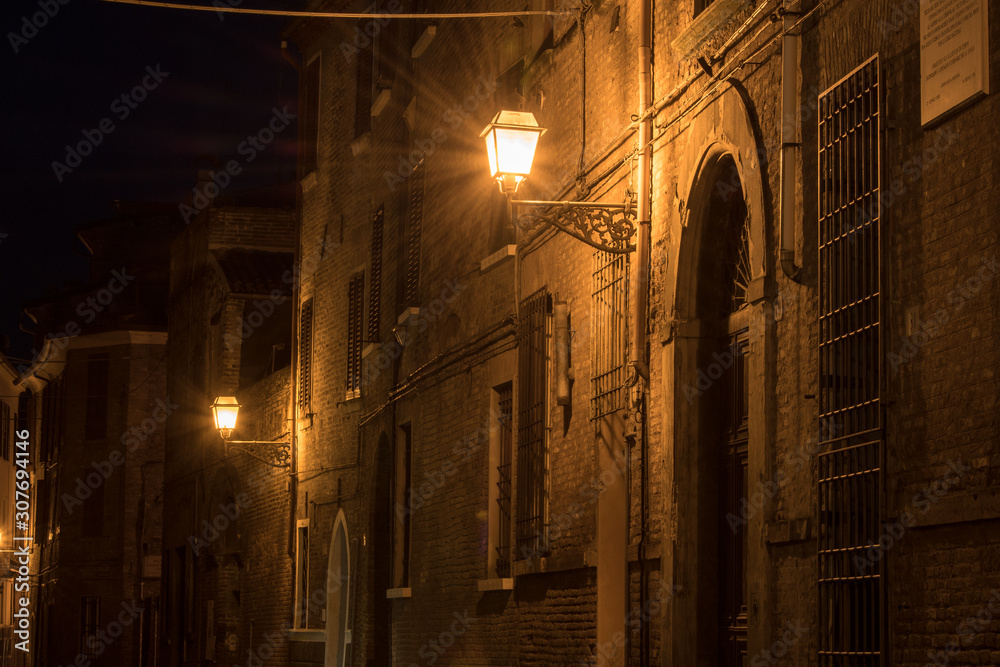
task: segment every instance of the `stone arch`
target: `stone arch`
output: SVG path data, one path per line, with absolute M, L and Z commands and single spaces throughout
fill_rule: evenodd
M 770 210 L 761 173 L 764 151 L 757 138 L 753 118 L 737 88 L 729 86 L 712 99 L 693 117 L 677 167 L 679 206 L 673 209 L 667 224 L 675 243 L 669 248 L 665 292 L 670 331 L 663 351 L 664 391 L 665 481 L 669 506 L 665 509 L 674 534 L 662 560 L 662 577 L 683 587 L 683 591 L 666 604 L 663 632 L 668 647 L 664 664 L 720 664 L 718 625 L 719 598 L 720 488 L 716 455 L 710 449 L 714 416 L 707 392 L 712 383 L 701 377 L 728 331 L 706 308 L 705 280 L 718 278 L 712 267 L 720 261 L 707 250 L 722 230 L 712 215 L 719 198 L 740 197 L 746 208 L 749 275 L 745 318 L 749 333 L 747 371 L 752 383 L 748 403 L 750 419 L 746 489 L 766 478 L 765 442 L 774 420 L 764 407 L 774 388 L 769 372 L 773 362 L 772 305 L 767 297 L 773 249 L 768 247 Z M 770 635 L 767 596 L 766 548 L 763 537 L 763 514 L 751 516 L 746 527 L 748 572 L 755 572 L 747 587 L 748 655 L 756 654 Z

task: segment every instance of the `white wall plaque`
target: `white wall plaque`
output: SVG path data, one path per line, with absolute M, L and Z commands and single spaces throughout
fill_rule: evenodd
M 921 124 L 926 125 L 937 120 L 955 108 L 970 102 L 989 92 L 989 60 L 987 0 L 920 0 L 921 68 Z

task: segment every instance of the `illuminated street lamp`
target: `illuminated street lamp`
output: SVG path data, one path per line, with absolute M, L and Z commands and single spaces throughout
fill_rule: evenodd
M 236 424 L 238 413 L 240 406 L 235 397 L 217 397 L 211 406 L 216 427 L 224 440 L 228 440 L 231 436 Z
M 225 442 L 227 456 L 231 450 L 239 450 L 264 463 L 273 467 L 289 467 L 290 451 L 290 441 L 242 441 L 230 440 L 236 425 L 240 405 L 235 397 L 229 396 L 221 396 L 216 398 L 211 407 L 216 428 Z
M 539 138 L 547 129 L 539 127 L 533 113 L 504 110 L 498 113 L 479 136 L 485 140 L 491 176 L 498 182 L 501 191 L 506 195 L 512 211 L 519 207 L 544 207 L 549 211 L 542 214 L 522 214 L 517 217 L 518 226 L 527 232 L 544 225 L 551 225 L 598 249 L 621 254 L 635 250 L 630 241 L 636 229 L 636 215 L 630 196 L 622 203 L 526 200 L 514 200 L 513 196 L 521 182 L 529 175 Z
M 501 191 L 509 196 L 515 193 L 520 182 L 529 175 L 539 137 L 547 131 L 539 126 L 531 112 L 504 111 L 499 112 L 479 136 L 485 139 L 492 177 L 498 181 Z

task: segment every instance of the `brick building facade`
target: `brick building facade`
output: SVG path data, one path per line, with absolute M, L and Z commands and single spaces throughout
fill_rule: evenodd
M 300 20 L 285 32 L 300 52 L 300 261 L 306 265 L 297 304 L 296 444 L 294 503 L 298 536 L 296 599 L 306 608 L 291 639 L 293 664 L 726 664 L 921 665 L 937 654 L 953 664 L 998 664 L 995 590 L 999 582 L 996 492 L 996 220 L 996 99 L 988 96 L 929 125 L 921 125 L 920 24 L 916 3 L 716 2 L 594 3 L 585 12 L 543 18 Z M 650 200 L 650 264 L 610 258 L 565 235 L 514 226 L 489 175 L 479 132 L 502 107 L 531 111 L 547 130 L 519 198 L 623 201 L 627 191 Z M 651 25 L 652 83 L 648 113 L 637 104 L 644 25 Z M 466 11 L 459 3 L 379 3 L 387 13 Z M 993 86 L 998 70 L 997 18 L 981 16 Z M 639 130 L 650 119 L 651 188 L 642 192 Z M 364 10 L 361 4 L 315 2 L 314 10 Z M 511 9 L 484 2 L 476 11 Z

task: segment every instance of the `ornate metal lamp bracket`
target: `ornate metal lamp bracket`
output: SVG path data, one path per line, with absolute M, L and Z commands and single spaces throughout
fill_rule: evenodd
M 290 441 L 243 441 L 225 440 L 227 454 L 233 450 L 240 451 L 265 464 L 277 468 L 288 468 L 290 464 Z
M 627 199 L 624 203 L 519 200 L 511 200 L 511 205 L 515 212 L 521 207 L 546 210 L 538 213 L 520 213 L 517 217 L 517 225 L 522 231 L 530 232 L 544 225 L 551 225 L 599 250 L 620 254 L 631 253 L 635 248 L 630 241 L 637 228 L 636 213 L 631 201 Z

